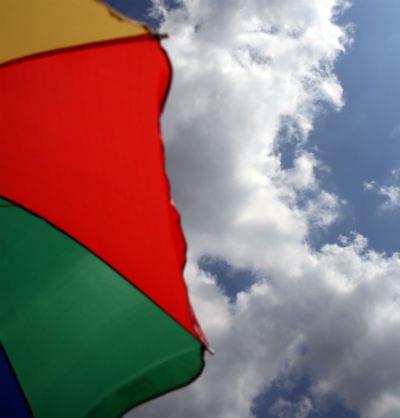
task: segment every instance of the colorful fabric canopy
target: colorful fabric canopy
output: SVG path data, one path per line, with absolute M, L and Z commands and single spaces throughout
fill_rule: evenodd
M 159 118 L 171 77 L 169 62 L 157 39 L 146 26 L 112 17 L 105 7 L 93 0 L 1 0 L 0 5 L 0 274 L 0 378 L 8 392 L 0 400 L 0 416 L 18 416 L 55 417 L 118 416 L 132 406 L 193 380 L 203 368 L 203 350 L 207 343 L 192 311 L 182 273 L 185 257 L 185 245 L 176 211 L 170 199 L 159 126 Z

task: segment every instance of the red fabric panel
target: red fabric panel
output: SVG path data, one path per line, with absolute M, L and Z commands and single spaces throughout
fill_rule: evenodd
M 164 158 L 159 129 L 159 115 L 170 79 L 169 63 L 158 41 L 133 39 L 50 53 L 0 67 L 0 194 L 41 216 L 79 241 L 117 270 L 194 335 L 198 338 L 197 323 L 191 311 L 182 274 L 185 246 L 176 211 L 170 203 L 169 186 L 164 171 Z

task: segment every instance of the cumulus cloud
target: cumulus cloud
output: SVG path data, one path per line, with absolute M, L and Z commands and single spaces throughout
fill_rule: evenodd
M 383 208 L 388 209 L 394 209 L 400 207 L 400 186 L 391 185 L 389 186 L 383 186 L 379 188 L 379 194 L 385 197 L 386 199 L 384 203 L 383 204 Z
M 348 5 L 341 0 L 230 0 L 181 0 L 169 5 L 160 0 L 154 0 L 154 12 L 162 21 L 160 31 L 169 33 L 170 38 L 165 44 L 174 65 L 173 86 L 163 119 L 168 171 L 175 203 L 180 211 L 188 246 L 188 261 L 185 272 L 195 310 L 217 355 L 208 357 L 205 372 L 195 384 L 133 410 L 128 417 L 207 417 L 214 418 L 251 417 L 254 401 L 284 370 L 305 370 L 312 375 L 314 400 L 335 395 L 370 418 L 399 415 L 400 369 L 397 358 L 400 346 L 400 261 L 398 253 L 388 256 L 369 250 L 367 240 L 356 232 L 316 251 L 307 242 L 313 228 L 324 228 L 333 223 L 340 212 L 340 198 L 322 188 L 317 178 L 321 163 L 304 147 L 322 102 L 339 109 L 343 106 L 341 87 L 334 73 L 334 63 L 348 41 L 346 30 L 335 22 L 336 15 Z M 232 267 L 256 270 L 253 283 L 233 299 L 224 294 L 215 277 L 199 268 L 198 262 L 204 255 L 224 258 Z M 278 416 L 306 417 L 314 410 L 310 399 L 305 396 L 294 405 L 278 398 L 273 407 Z M 283 125 L 292 133 L 296 151 L 292 165 L 284 168 L 278 149 Z
M 302 397 L 300 401 L 294 402 L 290 402 L 283 399 L 279 398 L 269 410 L 269 413 L 273 416 L 277 418 L 307 418 L 308 414 L 313 411 L 312 403 L 308 397 Z
M 384 202 L 380 206 L 380 210 L 394 210 L 400 208 L 400 169 L 391 169 L 391 174 L 387 184 L 382 185 L 378 186 L 375 180 L 364 181 L 363 186 L 364 186 L 364 190 L 373 192 L 384 197 Z
M 364 190 L 370 191 L 368 190 L 374 190 L 376 186 L 376 184 L 375 180 L 372 180 L 368 181 L 364 181 L 363 186 L 364 186 Z

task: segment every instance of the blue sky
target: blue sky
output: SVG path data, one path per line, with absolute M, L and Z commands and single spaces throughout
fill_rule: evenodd
M 400 371 L 397 365 L 400 337 L 398 304 L 400 263 L 397 253 L 400 249 L 400 85 L 397 80 L 400 69 L 399 1 L 354 0 L 348 10 L 340 0 L 231 2 L 182 0 L 156 3 L 162 32 L 168 32 L 171 38 L 164 43 L 174 66 L 174 82 L 163 120 L 169 178 L 188 243 L 188 265 L 185 273 L 197 313 L 218 355 L 208 359 L 205 374 L 189 388 L 150 403 L 127 415 L 133 417 L 182 416 L 222 418 L 236 416 L 317 418 L 338 417 L 394 418 L 400 415 Z M 108 0 L 115 7 L 154 26 L 157 22 L 149 14 L 151 1 Z M 342 11 L 338 17 L 333 16 L 335 6 Z
M 104 1 L 116 9 L 127 15 L 135 18 L 135 19 L 148 24 L 153 27 L 153 28 L 157 26 L 157 20 L 152 18 L 149 12 L 151 8 L 151 1 L 147 0 L 134 1 L 120 0 L 111 0 L 107 1 Z

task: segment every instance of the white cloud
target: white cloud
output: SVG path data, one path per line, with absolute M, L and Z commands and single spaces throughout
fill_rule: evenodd
M 383 186 L 379 188 L 379 194 L 385 197 L 386 199 L 382 207 L 385 209 L 394 209 L 400 207 L 400 186 L 391 185 L 389 186 Z
M 185 271 L 196 312 L 217 355 L 208 358 L 206 369 L 198 381 L 188 387 L 137 408 L 127 415 L 131 417 L 204 417 L 215 418 L 250 417 L 254 399 L 284 370 L 303 369 L 311 372 L 315 383 L 312 389 L 316 399 L 335 394 L 363 412 L 365 417 L 399 415 L 400 368 L 398 358 L 400 343 L 400 260 L 398 255 L 386 256 L 369 250 L 367 241 L 357 234 L 316 251 L 306 243 L 311 228 L 323 228 L 335 221 L 340 209 L 340 198 L 320 188 L 317 175 L 320 162 L 304 146 L 321 102 L 327 102 L 339 109 L 342 105 L 342 90 L 333 71 L 336 58 L 343 50 L 347 40 L 345 31 L 334 22 L 335 13 L 347 4 L 338 0 L 230 0 L 180 0 L 180 7 L 167 10 L 159 0 L 154 5 L 165 20 L 160 30 L 171 35 L 165 43 L 174 65 L 174 80 L 163 121 L 168 167 L 174 199 L 180 211 L 188 246 L 188 264 Z M 257 270 L 259 279 L 246 291 L 238 294 L 235 302 L 230 302 L 217 285 L 215 278 L 198 269 L 197 260 L 204 254 L 222 257 L 234 266 Z M 296 154 L 292 168 L 284 168 L 277 151 L 282 124 L 288 121 L 296 132 Z M 284 413 L 285 409 L 305 418 L 314 407 L 305 396 L 298 405 L 275 404 Z
M 392 210 L 400 208 L 400 186 L 398 185 L 400 178 L 400 169 L 392 169 L 390 179 L 386 185 L 378 186 L 377 185 L 375 180 L 368 181 L 364 181 L 363 186 L 364 186 L 364 190 L 373 192 L 385 198 L 384 202 L 380 206 L 380 210 Z
M 274 417 L 279 418 L 306 418 L 313 409 L 312 403 L 308 397 L 302 397 L 299 401 L 295 402 L 290 402 L 283 399 L 279 398 L 269 410 L 269 414 Z
M 366 190 L 374 190 L 376 184 L 375 180 L 372 180 L 368 181 L 364 181 L 363 186 L 365 191 Z

